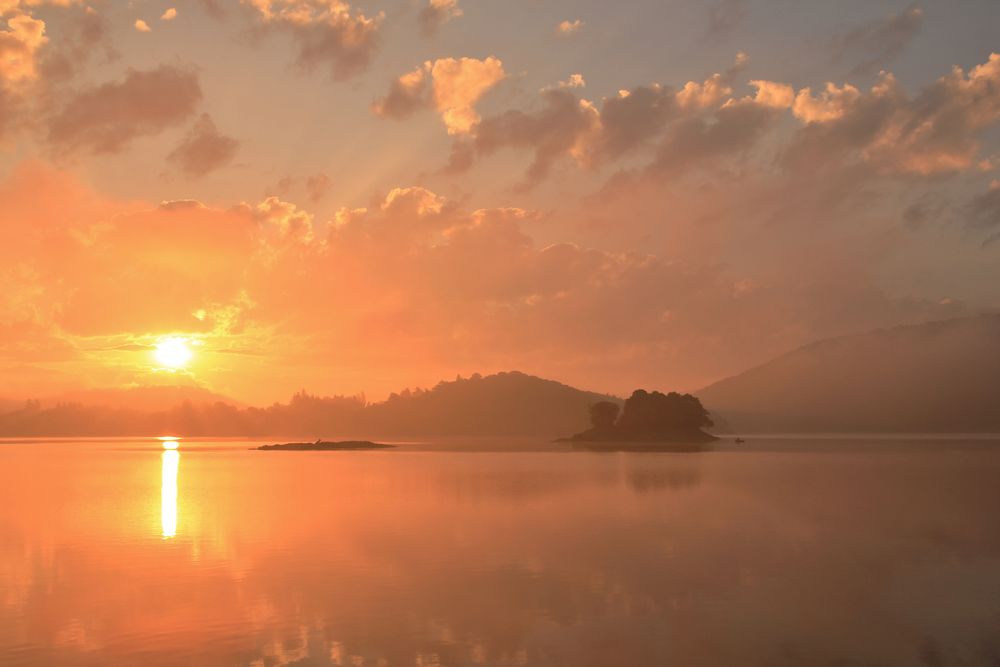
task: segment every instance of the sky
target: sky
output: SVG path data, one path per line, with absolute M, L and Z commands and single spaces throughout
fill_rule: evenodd
M 999 311 L 1000 303 L 1000 5 L 994 0 L 861 1 L 739 0 L 174 0 L 0 0 L 0 398 L 50 397 L 84 389 L 191 384 L 253 405 L 285 400 L 294 391 L 381 397 L 405 387 L 425 387 L 456 376 L 516 369 L 588 389 L 624 394 L 637 387 L 692 391 L 818 339 L 876 328 Z M 186 348 L 183 363 L 164 363 L 164 345 Z

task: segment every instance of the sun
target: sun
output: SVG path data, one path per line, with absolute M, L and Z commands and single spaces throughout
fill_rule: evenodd
M 193 353 L 189 347 L 186 339 L 174 337 L 170 337 L 161 340 L 155 345 L 154 354 L 156 361 L 163 367 L 173 369 L 180 369 L 186 367 L 193 357 Z

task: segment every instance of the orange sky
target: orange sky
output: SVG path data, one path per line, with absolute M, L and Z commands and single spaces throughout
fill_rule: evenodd
M 0 0 L 0 398 L 50 396 L 80 388 L 192 383 L 252 404 L 283 400 L 294 390 L 379 396 L 406 386 L 427 386 L 454 375 L 517 369 L 592 389 L 623 393 L 637 386 L 691 390 L 819 338 L 876 327 L 995 310 L 1000 302 L 1000 46 L 984 27 L 1000 20 L 996 3 L 969 2 L 959 17 L 935 8 L 892 2 L 787 8 L 787 2 L 585 2 L 521 3 L 291 0 L 89 3 L 67 0 Z M 161 369 L 152 351 L 167 336 L 187 340 L 194 360 L 184 369 Z

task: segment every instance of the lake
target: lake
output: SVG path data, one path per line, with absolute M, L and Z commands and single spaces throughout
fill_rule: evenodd
M 571 452 L 532 441 L 450 441 L 371 452 L 251 452 L 249 441 L 160 440 L 0 441 L 0 666 L 151 666 L 408 665 L 722 666 L 751 665 L 1000 665 L 1000 442 L 984 439 L 758 438 L 699 454 L 602 454 Z

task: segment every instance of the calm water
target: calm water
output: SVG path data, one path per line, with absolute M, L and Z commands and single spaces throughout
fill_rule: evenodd
M 155 440 L 0 444 L 0 664 L 49 666 L 504 665 L 626 666 L 631 665 L 999 665 L 1000 661 L 1000 442 L 785 440 L 753 440 L 741 451 L 655 455 L 548 452 L 254 452 L 243 442 L 183 442 L 172 452 Z

